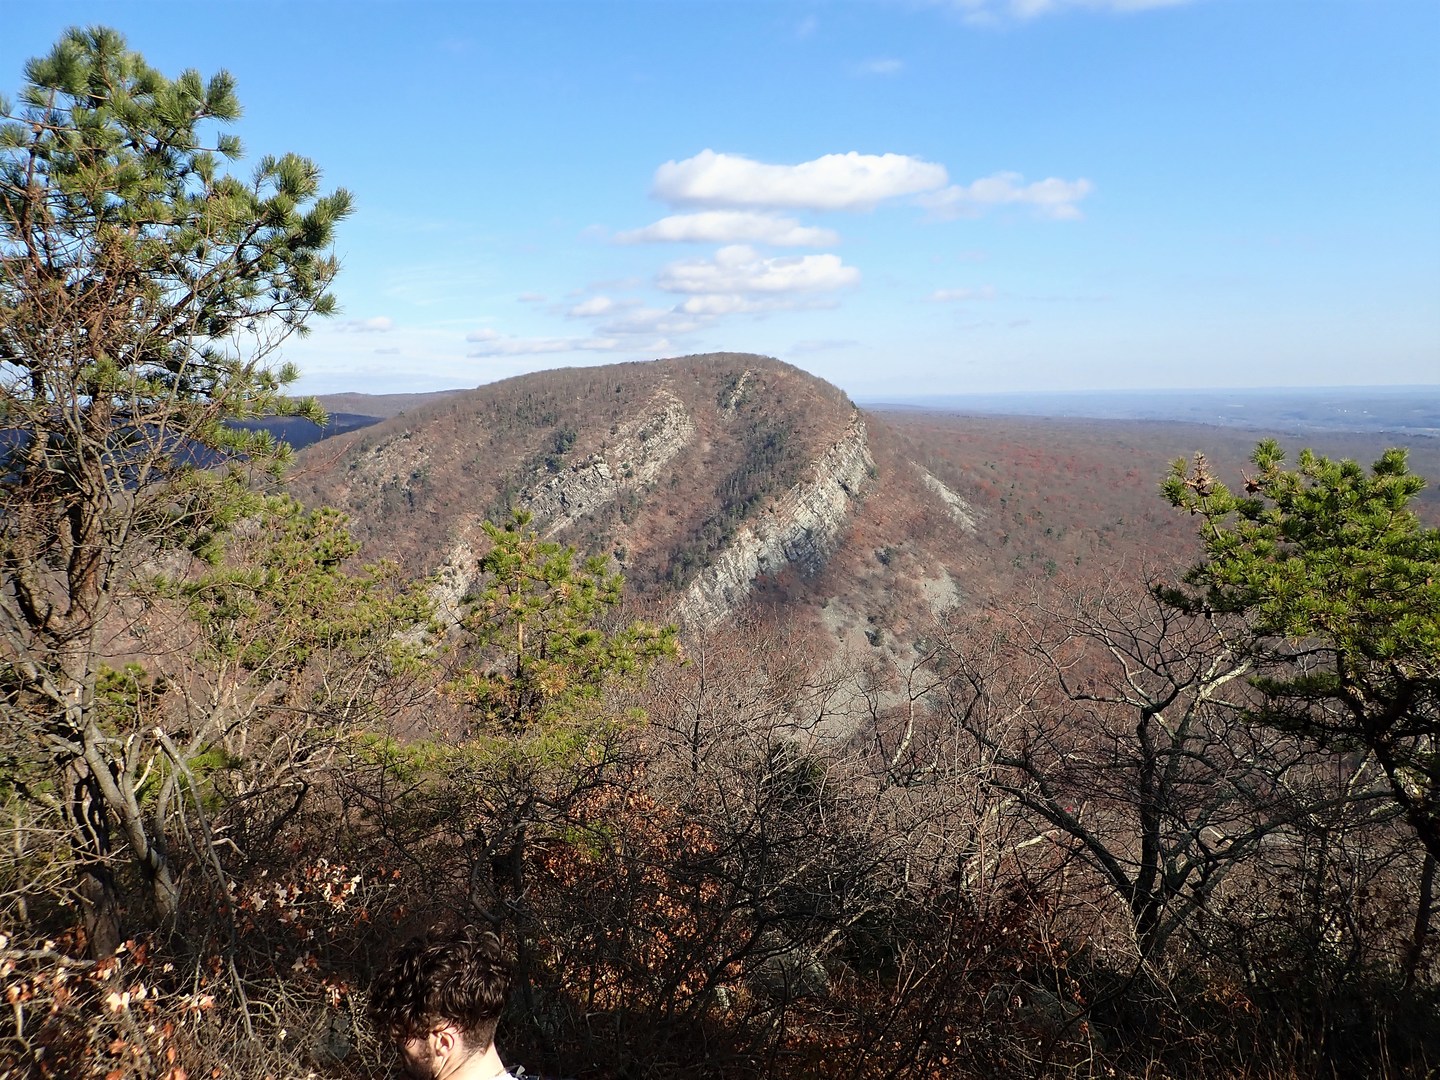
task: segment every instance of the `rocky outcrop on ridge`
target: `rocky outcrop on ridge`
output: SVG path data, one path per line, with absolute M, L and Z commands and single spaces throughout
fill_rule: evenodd
M 856 411 L 843 438 L 817 462 L 811 478 L 796 485 L 766 510 L 761 520 L 741 527 L 727 550 L 690 585 L 679 607 L 681 621 L 691 626 L 708 627 L 719 622 L 746 599 L 757 576 L 792 565 L 808 576 L 818 572 L 841 536 L 854 502 L 862 497 L 873 475 L 874 462 L 867 445 L 865 423 Z
M 522 496 L 521 502 L 545 536 L 553 537 L 584 514 L 591 513 L 617 498 L 622 491 L 654 484 L 668 463 L 694 438 L 696 427 L 683 402 L 667 389 L 658 391 L 640 415 L 618 426 L 615 441 L 558 475 L 548 478 Z

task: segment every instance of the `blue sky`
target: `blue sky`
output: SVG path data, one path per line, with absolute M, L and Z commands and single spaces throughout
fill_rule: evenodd
M 311 157 L 357 201 L 339 236 L 341 314 L 285 348 L 305 373 L 300 390 L 390 392 L 470 386 L 529 371 L 726 349 L 772 354 L 831 380 L 862 401 L 930 392 L 1440 383 L 1440 4 L 1432 0 L 998 0 L 807 2 L 258 3 L 62 2 L 11 5 L 0 45 L 0 88 L 13 99 L 26 57 L 46 52 L 68 24 L 112 24 L 162 72 L 228 70 L 237 77 L 247 160 L 292 150 Z

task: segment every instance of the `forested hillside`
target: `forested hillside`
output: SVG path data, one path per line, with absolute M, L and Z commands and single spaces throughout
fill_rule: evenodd
M 1440 957 L 1434 925 L 1440 808 L 1440 528 L 1403 450 L 1376 447 L 1357 461 L 1261 442 L 1244 458 L 1216 431 L 862 413 L 835 387 L 781 361 L 737 352 L 541 373 L 427 401 L 295 455 L 263 425 L 317 410 L 284 394 L 296 373 L 273 352 L 296 329 L 333 311 L 333 231 L 351 207 L 303 157 L 265 158 L 249 182 L 224 172 L 239 143 L 194 131 L 240 115 L 229 76 L 164 78 L 108 29 L 77 30 L 26 71 L 31 85 L 0 127 L 0 658 L 0 987 L 0 1077 L 361 1080 L 395 1073 L 397 1044 L 366 1012 L 368 986 L 397 945 L 437 923 L 493 928 L 514 958 L 515 985 L 500 1026 L 505 1057 L 535 1075 L 606 1080 L 1430 1077 L 1440 1062 Z
M 329 502 L 352 514 L 360 541 L 420 572 L 435 568 L 438 542 L 466 535 L 477 520 L 502 519 L 517 508 L 543 512 L 546 530 L 566 536 L 588 551 L 613 552 L 636 588 L 681 587 L 726 546 L 736 529 L 770 497 L 792 488 L 846 429 L 855 410 L 838 390 L 787 365 L 763 357 L 721 354 L 660 362 L 562 370 L 514 379 L 443 398 L 361 432 L 317 446 L 302 464 L 291 487 L 306 501 Z

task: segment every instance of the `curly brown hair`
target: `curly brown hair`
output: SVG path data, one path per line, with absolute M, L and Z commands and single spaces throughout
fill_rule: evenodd
M 399 1042 L 423 1037 L 440 1024 L 453 1024 L 464 1036 L 467 1044 L 483 1049 L 491 1044 L 511 983 L 511 965 L 496 933 L 468 925 L 456 931 L 432 931 L 403 945 L 371 986 L 369 1014 L 378 1027 Z

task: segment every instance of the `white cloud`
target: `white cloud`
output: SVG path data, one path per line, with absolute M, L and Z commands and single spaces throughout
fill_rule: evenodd
M 467 340 L 481 343 L 481 347 L 467 352 L 467 356 L 473 358 L 500 356 L 515 356 L 578 351 L 613 351 L 625 346 L 622 342 L 614 338 L 504 338 L 492 331 L 482 331 L 467 336 Z
M 966 287 L 943 289 L 937 289 L 930 295 L 929 300 L 936 302 L 961 302 L 993 299 L 996 294 L 994 287 L 988 285 L 977 288 Z
M 1083 11 L 1103 13 L 1124 14 L 1188 4 L 1193 0 L 948 0 L 948 6 L 961 13 L 967 21 L 979 24 L 992 24 L 1005 21 L 1026 21 L 1066 11 Z
M 657 168 L 652 189 L 654 195 L 669 203 L 735 207 L 806 208 L 818 210 L 865 210 L 887 199 L 937 190 L 949 181 L 945 167 L 902 154 L 864 155 L 854 152 L 827 155 L 796 165 L 773 165 L 707 149 L 683 161 L 669 161 Z
M 523 303 L 537 303 L 544 302 L 547 298 L 545 294 L 534 292 L 523 292 L 517 296 L 517 300 Z
M 1053 177 L 1027 184 L 1019 173 L 1001 172 L 974 181 L 968 185 L 952 185 L 936 192 L 921 195 L 917 201 L 943 218 L 977 216 L 988 208 L 1006 205 L 1023 205 L 1031 207 L 1040 216 L 1058 220 L 1073 220 L 1083 216 L 1076 204 L 1093 192 L 1093 185 L 1088 179 L 1064 180 Z
M 803 226 L 793 218 L 753 211 L 715 210 L 689 214 L 671 215 L 643 228 L 617 234 L 614 239 L 619 243 L 666 242 L 707 242 L 724 244 L 754 242 L 783 246 L 823 246 L 836 244 L 840 238 L 833 230 Z
M 810 299 L 806 300 L 791 296 L 758 297 L 735 294 L 704 294 L 689 297 L 675 309 L 700 319 L 710 320 L 727 315 L 835 307 L 834 301 Z
M 342 324 L 339 329 L 346 332 L 371 333 L 383 333 L 392 331 L 395 327 L 394 320 L 386 316 L 378 316 L 370 318 L 349 320 Z
M 756 302 L 735 294 L 704 294 L 690 297 L 679 306 L 680 310 L 692 315 L 712 317 L 734 314 L 756 310 Z
M 886 76 L 897 74 L 904 70 L 905 66 L 904 62 L 898 59 L 890 57 L 880 57 L 867 60 L 859 64 L 856 69 L 859 74 L 866 75 Z
M 658 275 L 656 285 L 664 291 L 693 294 L 733 294 L 778 293 L 835 289 L 855 284 L 860 278 L 859 270 L 844 265 L 838 255 L 827 254 L 765 258 L 746 245 L 732 245 L 720 249 L 713 259 L 686 260 L 669 264 Z
M 655 333 L 670 335 L 681 335 L 700 329 L 705 325 L 704 321 L 681 311 L 677 308 L 641 308 L 627 313 L 622 317 L 601 325 L 598 331 L 608 335 L 641 335 Z
M 586 300 L 569 309 L 568 314 L 573 317 L 592 317 L 602 315 L 614 310 L 617 305 L 615 301 L 609 297 L 601 295 Z

